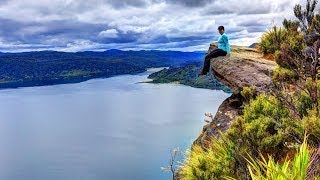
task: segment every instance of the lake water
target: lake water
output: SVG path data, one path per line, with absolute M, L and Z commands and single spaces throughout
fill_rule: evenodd
M 171 149 L 178 147 L 184 151 L 198 136 L 204 124 L 204 113 L 208 112 L 215 113 L 220 105 L 230 94 L 218 91 L 194 88 L 176 84 L 160 84 L 136 83 L 146 80 L 148 75 L 160 69 L 151 69 L 146 72 L 136 75 L 125 75 L 102 79 L 95 79 L 75 84 L 66 84 L 60 85 L 0 90 L 0 180 L 117 180 L 170 179 L 171 175 L 161 171 L 160 167 L 168 165 Z

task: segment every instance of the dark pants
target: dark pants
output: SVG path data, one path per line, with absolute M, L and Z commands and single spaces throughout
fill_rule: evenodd
M 210 53 L 211 54 L 206 55 L 204 63 L 204 66 L 202 71 L 205 75 L 206 74 L 209 72 L 210 66 L 210 60 L 213 58 L 215 58 L 219 56 L 226 56 L 227 54 L 227 52 L 221 49 L 215 49 L 215 50 Z

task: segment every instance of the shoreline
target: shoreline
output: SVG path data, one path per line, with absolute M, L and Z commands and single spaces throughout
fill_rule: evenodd
M 128 73 L 112 75 L 104 75 L 98 76 L 100 75 L 95 76 L 85 77 L 81 76 L 68 79 L 48 79 L 35 81 L 31 80 L 27 81 L 19 81 L 4 83 L 0 83 L 0 91 L 2 90 L 15 89 L 30 87 L 52 86 L 56 85 L 67 84 L 75 84 L 87 81 L 94 79 L 102 79 L 125 75 L 136 75 L 148 72 L 152 73 L 156 72 L 168 67 L 150 67 L 152 68 L 147 68 L 142 71 L 139 71 L 135 73 Z

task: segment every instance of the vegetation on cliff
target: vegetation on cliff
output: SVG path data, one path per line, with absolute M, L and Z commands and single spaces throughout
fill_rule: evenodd
M 282 21 L 284 28 L 275 28 L 262 37 L 262 44 L 266 53 L 273 53 L 278 66 L 275 70 L 272 79 L 272 91 L 259 94 L 255 92 L 256 87 L 244 88 L 241 94 L 244 99 L 242 114 L 233 121 L 230 128 L 225 132 L 221 132 L 221 139 L 217 140 L 214 136 L 206 148 L 195 144 L 178 173 L 182 179 L 254 179 L 269 179 L 273 180 L 284 179 L 320 179 L 320 173 L 320 71 L 319 55 L 320 43 L 320 14 L 315 14 L 316 0 L 307 0 L 305 9 L 299 4 L 295 6 L 294 11 L 297 21 L 287 20 Z M 279 31 L 285 34 L 286 38 L 279 38 Z

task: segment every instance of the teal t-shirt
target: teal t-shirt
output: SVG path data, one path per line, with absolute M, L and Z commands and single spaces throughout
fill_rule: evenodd
M 223 50 L 227 52 L 228 55 L 231 51 L 230 48 L 230 46 L 228 37 L 224 32 L 223 34 L 219 36 L 218 41 L 218 48 Z

